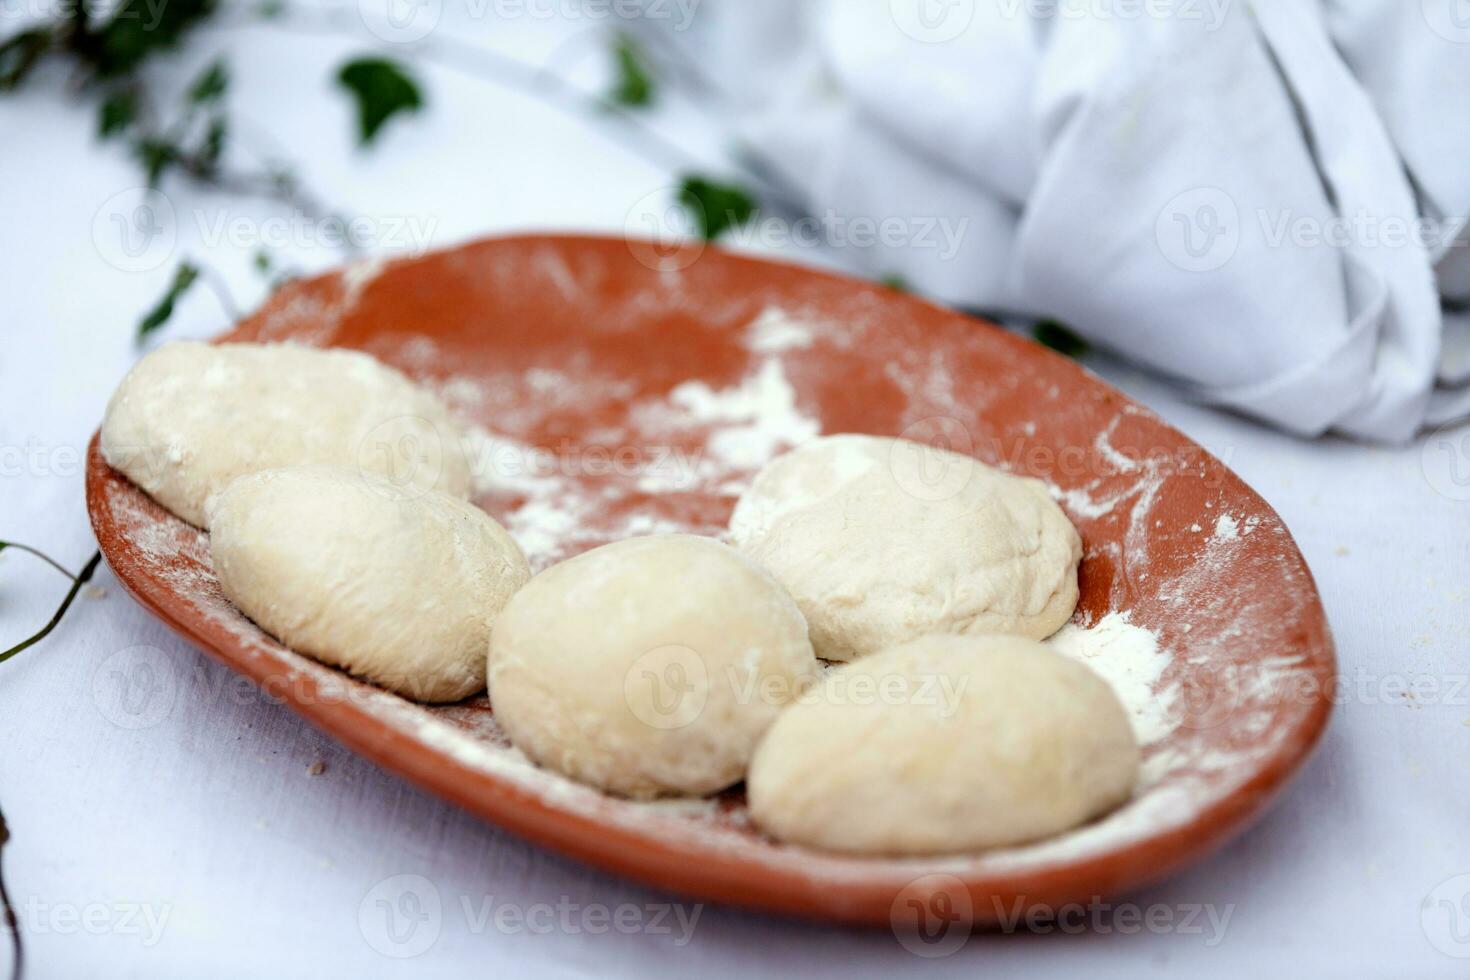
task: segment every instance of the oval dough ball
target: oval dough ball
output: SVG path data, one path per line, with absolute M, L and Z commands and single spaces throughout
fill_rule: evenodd
M 491 644 L 489 679 L 492 709 L 514 744 L 534 761 L 593 786 L 632 797 L 713 793 L 741 780 L 756 743 L 784 705 L 816 681 L 818 668 L 801 614 L 789 596 L 767 573 L 732 549 L 712 539 L 675 535 L 628 540 L 588 552 L 540 574 L 513 599 L 496 625 Z
M 783 713 L 758 748 L 747 781 L 749 805 L 755 822 L 778 839 L 822 849 L 858 854 L 931 855 L 1026 843 L 1066 831 L 1118 806 L 1130 796 L 1138 776 L 1139 752 L 1128 716 L 1109 685 L 1087 668 L 1027 638 L 930 636 L 829 672 L 822 686 Z
M 852 660 L 930 633 L 975 635 L 1010 634 L 1042 639 L 1057 631 L 1072 615 L 1078 598 L 1077 569 L 1082 550 L 1080 536 L 1040 481 L 1007 475 L 964 456 L 906 441 L 844 434 L 816 440 L 769 463 L 740 500 L 729 528 L 735 545 L 770 570 L 791 593 L 807 619 L 817 656 L 830 660 Z
M 208 527 L 212 501 L 235 477 L 298 464 L 327 464 L 354 467 L 417 489 L 436 488 L 466 500 L 470 492 L 470 473 L 461 445 L 461 430 L 439 400 L 397 371 L 358 351 L 317 349 L 287 344 L 210 344 L 183 342 L 166 345 L 144 357 L 129 373 L 111 398 L 101 432 L 101 449 L 106 460 L 174 514 L 199 527 Z
M 512 595 L 531 578 L 521 550 L 498 523 L 471 504 L 439 492 L 408 491 L 383 478 L 339 467 L 311 466 L 266 471 L 237 479 L 218 497 L 211 537 L 212 560 L 224 593 L 250 618 L 290 648 L 415 700 L 434 703 L 459 701 L 485 688 L 485 659 L 493 623 Z

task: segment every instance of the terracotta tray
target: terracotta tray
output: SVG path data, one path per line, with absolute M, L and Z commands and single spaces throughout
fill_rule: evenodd
M 870 283 L 710 251 L 664 254 L 647 245 L 595 238 L 531 237 L 481 242 L 411 260 L 363 265 L 285 288 L 227 337 L 362 348 L 434 386 L 466 417 L 505 438 L 474 446 L 483 506 L 516 533 L 537 567 L 621 537 L 670 530 L 720 534 L 741 488 L 768 456 L 818 431 L 904 435 L 968 451 L 989 463 L 1049 480 L 1086 540 L 1078 624 L 1090 625 L 1115 612 L 1158 635 L 1164 667 L 1145 679 L 1153 708 L 1167 707 L 1171 729 L 1146 749 L 1147 778 L 1133 802 L 1099 823 L 1042 845 L 932 860 L 853 860 L 777 845 L 750 829 L 739 790 L 711 802 L 645 805 L 607 798 L 534 768 L 506 746 L 484 697 L 444 709 L 415 706 L 290 653 L 237 613 L 216 589 L 205 535 L 172 518 L 102 461 L 93 441 L 87 479 L 89 513 L 103 553 L 125 588 L 168 625 L 364 756 L 531 840 L 610 870 L 694 897 L 846 922 L 912 927 L 930 913 L 987 926 L 1021 908 L 1110 898 L 1181 869 L 1245 829 L 1301 765 L 1326 725 L 1335 668 L 1332 642 L 1310 572 L 1277 515 L 1218 460 L 1071 361 L 993 327 Z

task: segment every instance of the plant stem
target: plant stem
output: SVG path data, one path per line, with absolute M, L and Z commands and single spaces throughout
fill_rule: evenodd
M 83 586 L 91 579 L 101 559 L 100 552 L 94 554 L 73 581 L 72 585 L 58 609 L 46 626 L 38 633 L 0 654 L 0 663 L 3 663 L 46 637 L 59 623 Z
M 0 860 L 0 910 L 10 937 L 13 952 L 11 974 L 11 980 L 21 980 L 23 975 L 24 957 L 24 948 L 19 924 L 5 882 L 3 871 L 3 860 Z M 2 811 L 0 811 L 0 858 L 3 858 L 3 849 L 10 837 L 8 828 Z
M 77 576 L 46 554 L 30 546 L 10 541 L 0 541 L 0 551 L 11 548 L 25 552 L 39 558 L 70 579 L 75 580 Z

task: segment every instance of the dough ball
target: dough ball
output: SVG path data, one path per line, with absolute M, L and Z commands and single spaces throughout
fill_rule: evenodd
M 488 679 L 493 710 L 514 744 L 533 760 L 585 783 L 631 797 L 713 793 L 741 780 L 756 744 L 783 706 L 816 682 L 818 668 L 802 616 L 790 597 L 767 573 L 734 550 L 712 539 L 675 535 L 627 540 L 586 553 L 540 574 L 513 599 L 494 628 Z
M 740 500 L 730 526 L 735 545 L 770 570 L 791 593 L 807 619 L 817 656 L 830 660 L 852 660 L 930 633 L 974 635 L 1009 634 L 1045 639 L 1070 619 L 1078 599 L 1077 570 L 1082 548 L 1079 535 L 1040 481 L 1010 476 L 964 456 L 906 441 L 844 434 L 816 440 L 769 463 Z
M 166 345 L 144 357 L 129 373 L 111 398 L 101 432 L 101 449 L 106 460 L 174 514 L 199 527 L 207 527 L 213 499 L 237 476 L 299 464 L 333 464 L 381 474 L 404 486 L 419 489 L 436 488 L 461 498 L 470 496 L 470 472 L 461 447 L 461 431 L 440 401 L 397 371 L 358 351 L 317 349 L 294 345 L 210 344 L 187 342 Z
M 496 521 L 469 503 L 439 492 L 407 490 L 380 476 L 337 467 L 310 466 L 260 472 L 237 479 L 218 497 L 211 536 L 212 560 L 224 593 L 250 618 L 290 648 L 415 700 L 434 703 L 459 701 L 485 688 L 485 661 L 492 625 L 511 596 L 530 579 L 530 570 L 519 547 Z
M 759 746 L 747 780 L 749 804 L 756 823 L 778 839 L 817 848 L 857 854 L 929 855 L 1019 844 L 1062 833 L 1112 809 L 1129 798 L 1138 777 L 1139 752 L 1127 713 L 1108 684 L 1086 667 L 1026 638 L 930 636 L 831 671 L 820 688 L 784 712 Z

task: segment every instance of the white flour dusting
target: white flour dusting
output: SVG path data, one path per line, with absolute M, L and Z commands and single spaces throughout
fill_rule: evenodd
M 1179 725 L 1174 712 L 1175 690 L 1161 688 L 1162 677 L 1174 658 L 1161 648 L 1157 634 L 1130 623 L 1128 613 L 1109 613 L 1090 629 L 1071 623 L 1046 642 L 1056 651 L 1089 667 L 1109 683 L 1130 715 L 1139 745 L 1149 747 L 1164 741 Z
M 717 391 L 702 382 L 687 382 L 674 389 L 668 401 L 687 413 L 689 420 L 697 424 L 722 426 L 709 438 L 708 449 L 731 467 L 756 468 L 769 461 L 780 450 L 799 445 L 821 434 L 820 423 L 799 411 L 795 389 L 787 379 L 780 358 L 770 357 L 763 362 L 757 372 L 735 387 Z
M 747 327 L 747 348 L 753 352 L 761 354 L 779 354 L 790 350 L 810 347 L 815 336 L 810 326 L 793 318 L 781 309 L 773 307 L 766 310 Z

